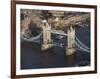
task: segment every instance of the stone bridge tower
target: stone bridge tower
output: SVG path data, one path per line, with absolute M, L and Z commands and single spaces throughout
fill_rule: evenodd
M 51 27 L 46 20 L 43 20 L 44 26 L 43 24 L 42 30 L 43 28 L 43 41 L 42 50 L 45 50 L 51 47 L 51 43 L 50 45 L 51 41 L 51 31 L 50 33 Z
M 68 29 L 67 32 L 67 36 L 68 34 L 67 39 L 67 45 L 66 50 L 67 48 L 66 54 L 68 55 L 72 55 L 75 51 L 75 27 L 69 26 L 71 27 L 66 28 Z

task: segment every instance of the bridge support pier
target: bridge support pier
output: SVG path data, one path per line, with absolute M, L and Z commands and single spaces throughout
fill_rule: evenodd
M 68 26 L 67 35 L 68 35 L 67 40 L 67 48 L 66 55 L 70 55 L 74 54 L 75 50 L 75 27 L 70 26 L 69 28 Z

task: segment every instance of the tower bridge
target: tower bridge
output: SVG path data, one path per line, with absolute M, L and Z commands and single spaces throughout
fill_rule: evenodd
M 83 24 L 87 23 L 87 19 L 91 18 L 90 17 L 90 14 L 88 13 L 74 14 L 76 13 L 68 13 L 72 15 L 68 15 L 67 17 L 67 13 L 63 11 L 48 11 L 45 15 L 50 13 L 51 15 L 52 13 L 52 17 L 55 17 L 55 19 L 45 16 L 44 15 L 44 13 L 42 14 L 37 13 L 33 11 L 33 12 L 28 13 L 30 14 L 26 14 L 30 16 L 29 17 L 25 19 L 22 22 L 21 20 L 21 25 L 23 29 L 22 30 L 22 34 L 21 36 L 23 40 L 36 42 L 38 43 L 42 41 L 40 40 L 36 40 L 39 39 L 42 34 L 43 38 L 42 43 L 43 41 L 42 47 L 41 45 L 42 50 L 45 50 L 52 47 L 52 46 L 57 45 L 61 47 L 63 45 L 53 44 L 52 43 L 51 33 L 59 34 L 62 35 L 67 36 L 67 46 L 65 48 L 67 49 L 66 54 L 68 55 L 72 55 L 76 50 L 76 46 L 80 49 L 86 51 L 90 52 L 88 51 L 90 50 L 87 46 L 80 42 L 81 41 L 77 39 L 75 35 L 75 27 L 78 25 L 85 25 Z M 42 28 L 42 33 L 39 35 L 35 37 L 29 38 L 31 39 L 25 38 L 23 34 L 24 34 L 25 30 L 27 30 L 29 26 L 28 26 L 30 23 L 30 21 L 33 21 L 36 26 Z M 61 27 L 64 28 L 68 28 L 64 30 L 67 30 L 67 33 L 64 32 L 60 30 L 53 30 L 52 27 L 54 27 L 55 25 L 55 28 Z M 44 17 L 46 19 L 46 20 L 41 19 L 40 16 Z M 64 16 L 63 17 L 63 18 L 60 17 Z
M 44 31 L 39 34 L 39 35 L 29 39 L 24 37 L 24 35 L 21 35 L 21 36 L 23 39 L 24 40 L 31 42 L 41 43 L 41 41 L 40 37 L 43 36 L 43 39 L 42 50 L 44 50 L 48 49 L 53 46 L 58 46 L 59 47 L 66 48 L 67 49 L 66 54 L 69 55 L 73 54 L 76 50 L 79 50 L 84 51 L 90 53 L 90 48 L 83 44 L 77 37 L 76 35 L 75 37 L 75 28 L 73 33 L 73 29 L 71 27 L 70 29 L 72 30 L 67 29 L 69 30 L 66 34 L 64 31 L 60 30 L 54 30 L 50 28 L 49 29 L 43 30 Z M 62 35 L 63 36 L 67 36 L 67 44 L 68 42 L 67 46 L 65 46 L 62 44 L 60 44 L 56 42 L 52 42 L 51 33 L 56 34 Z
M 68 27 L 67 34 L 63 32 L 63 31 L 52 30 L 50 24 L 49 26 L 48 21 L 47 23 L 45 19 L 44 22 L 43 20 L 44 25 L 42 29 L 43 29 L 43 41 L 42 50 L 45 50 L 53 46 L 54 45 L 50 44 L 51 40 L 51 33 L 57 33 L 55 34 L 65 35 L 66 36 L 67 35 L 67 48 L 66 46 L 67 51 L 66 54 L 69 55 L 73 54 L 75 51 L 75 28 L 71 27 L 73 26 Z

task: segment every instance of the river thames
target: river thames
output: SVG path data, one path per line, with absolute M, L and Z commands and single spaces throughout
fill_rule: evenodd
M 54 42 L 56 42 L 60 44 L 63 44 L 64 47 L 55 46 L 50 49 L 51 50 L 45 51 L 41 51 L 41 44 L 31 42 L 27 42 L 25 41 L 21 43 L 21 69 L 33 69 L 48 68 L 53 68 L 68 67 L 72 67 L 89 66 L 90 64 L 90 58 L 91 52 L 86 52 L 78 50 L 76 50 L 76 51 L 73 55 L 69 56 L 66 55 L 67 43 L 67 37 L 65 36 L 61 39 L 59 39 L 60 35 L 55 34 L 53 35 L 52 35 Z M 76 30 L 76 35 L 80 41 L 88 47 L 90 48 L 90 27 L 86 27 L 82 28 L 77 27 L 75 30 Z

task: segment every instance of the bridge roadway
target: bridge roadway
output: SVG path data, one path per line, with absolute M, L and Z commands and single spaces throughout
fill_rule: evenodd
M 62 35 L 67 36 L 67 35 L 64 31 L 60 30 L 47 30 L 50 31 L 52 33 L 58 34 Z

